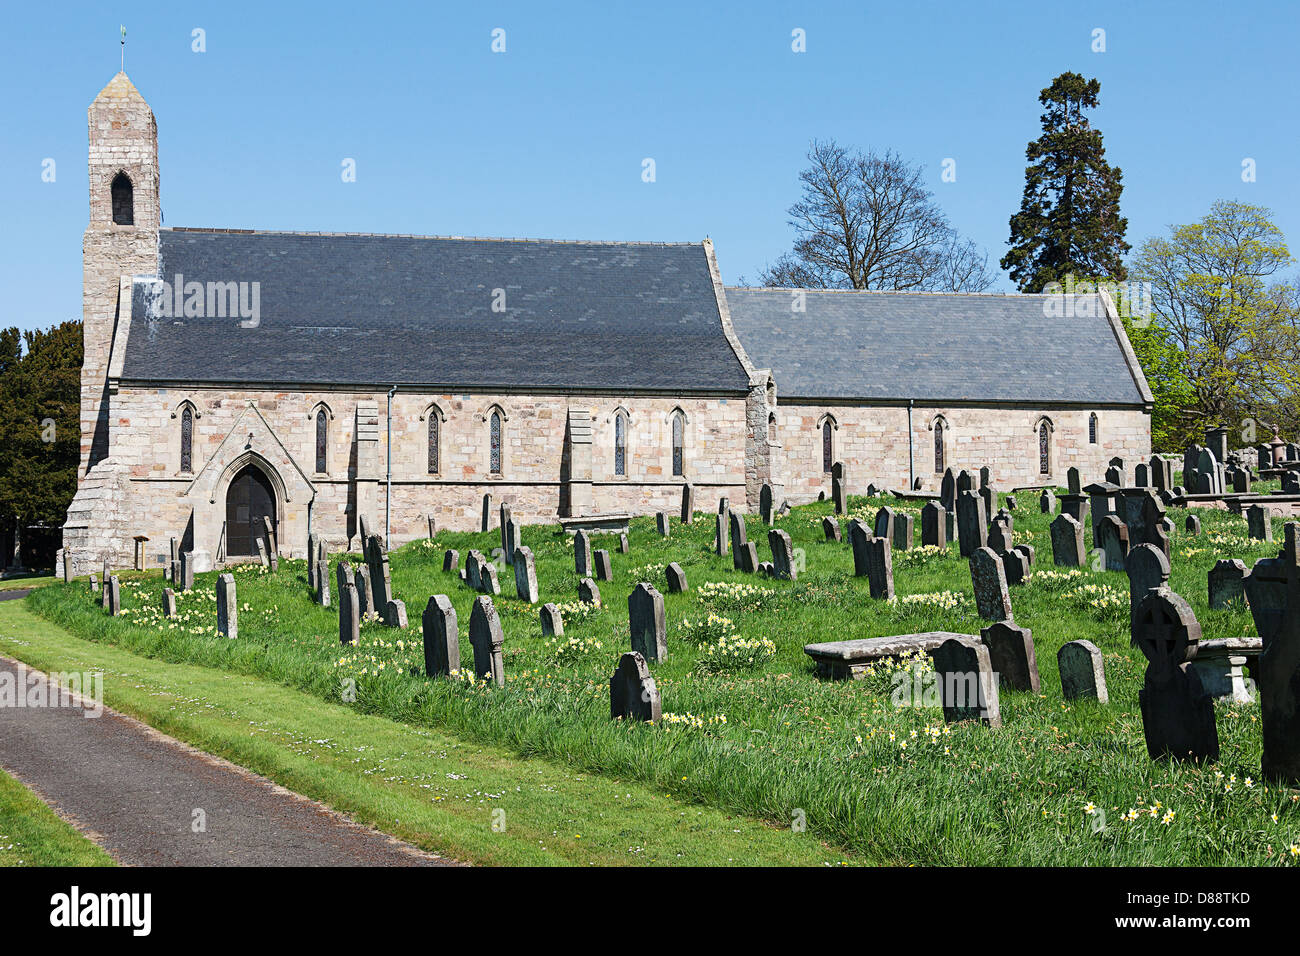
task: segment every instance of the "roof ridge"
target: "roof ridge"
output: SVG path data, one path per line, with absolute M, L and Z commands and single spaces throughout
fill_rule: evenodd
M 1050 297 L 1065 295 L 1098 295 L 1094 292 L 1064 292 L 1054 293 L 990 292 L 911 290 L 851 289 L 755 286 L 735 286 L 729 285 L 724 287 L 729 291 L 800 292 L 818 294 L 827 293 L 868 295 L 872 294 L 884 296 L 889 295 L 1001 297 L 1011 298 Z
M 162 228 L 161 232 L 227 234 L 232 235 L 320 237 L 398 238 L 411 239 L 502 242 L 515 242 L 545 244 L 565 244 L 609 246 L 694 247 L 702 245 L 702 241 L 658 242 L 654 241 L 632 240 L 555 239 L 543 238 L 408 234 L 363 232 L 268 230 L 215 227 L 194 227 L 174 226 Z

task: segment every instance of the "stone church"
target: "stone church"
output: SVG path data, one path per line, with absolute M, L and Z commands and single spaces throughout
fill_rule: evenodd
M 711 243 L 592 242 L 162 228 L 156 118 L 127 76 L 119 72 L 88 108 L 90 219 L 84 238 L 80 483 L 63 531 L 69 574 L 130 564 L 138 546 L 148 568 L 164 564 L 173 536 L 201 570 L 254 555 L 263 517 L 271 520 L 281 556 L 304 557 L 309 532 L 356 548 L 360 519 L 398 545 L 439 528 L 477 529 L 485 493 L 527 523 L 581 516 L 675 512 L 688 482 L 707 511 L 722 496 L 755 510 L 763 484 L 794 505 L 828 492 L 832 462 L 843 461 L 854 494 L 868 485 L 935 488 L 944 468 L 991 466 L 999 487 L 1062 484 L 1068 466 L 1100 478 L 1112 456 L 1149 456 L 1151 395 L 1108 296 L 1073 296 L 1068 319 L 1057 318 L 1042 296 L 935 294 L 725 288 Z

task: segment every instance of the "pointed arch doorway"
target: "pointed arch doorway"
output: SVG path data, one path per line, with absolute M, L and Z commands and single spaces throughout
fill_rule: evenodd
M 264 518 L 269 518 L 273 529 L 277 527 L 276 494 L 270 481 L 260 469 L 250 464 L 242 469 L 231 481 L 227 492 L 226 511 L 226 552 L 229 557 L 253 556 L 258 554 L 257 539 L 264 531 Z

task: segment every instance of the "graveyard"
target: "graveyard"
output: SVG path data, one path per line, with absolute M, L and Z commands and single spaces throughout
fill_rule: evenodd
M 838 477 L 828 500 L 777 510 L 769 492 L 755 515 L 696 499 L 688 512 L 631 518 L 627 531 L 569 533 L 555 524 L 518 526 L 506 511 L 485 510 L 485 531 L 441 532 L 386 553 L 375 535 L 364 553 L 313 540 L 313 561 L 280 559 L 204 573 L 117 570 L 46 587 L 27 599 L 33 611 L 76 636 L 148 658 L 214 667 L 276 683 L 416 728 L 430 728 L 609 779 L 637 781 L 687 802 L 747 816 L 843 850 L 849 860 L 880 864 L 1146 866 L 1291 865 L 1300 855 L 1300 792 L 1262 776 L 1261 694 L 1250 684 L 1259 652 L 1242 572 L 1279 555 L 1289 538 L 1281 520 L 1266 513 L 1160 504 L 1155 492 L 1119 495 L 1132 473 L 1084 488 L 1006 492 L 963 472 L 939 497 L 868 488 L 854 495 Z M 950 705 L 936 670 L 1001 675 L 964 706 Z M 1198 638 L 1206 670 L 1187 664 L 1187 645 Z M 1167 461 L 1161 490 L 1184 479 Z M 1278 479 L 1255 482 L 1257 495 L 1281 489 Z M 898 637 L 885 654 L 871 640 Z

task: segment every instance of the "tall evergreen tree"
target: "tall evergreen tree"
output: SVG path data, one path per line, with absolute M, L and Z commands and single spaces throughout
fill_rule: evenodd
M 1123 260 L 1130 247 L 1124 239 L 1127 223 L 1118 210 L 1122 187 L 1122 172 L 1106 162 L 1101 132 L 1091 126 L 1084 112 L 1097 107 L 1100 82 L 1069 71 L 1058 76 L 1038 97 L 1046 108 L 1041 117 L 1043 134 L 1027 146 L 1026 180 L 1020 211 L 1010 218 L 1010 250 L 1000 262 L 1023 292 L 1040 292 L 1050 282 L 1064 282 L 1067 275 L 1076 280 L 1123 280 L 1127 276 Z

